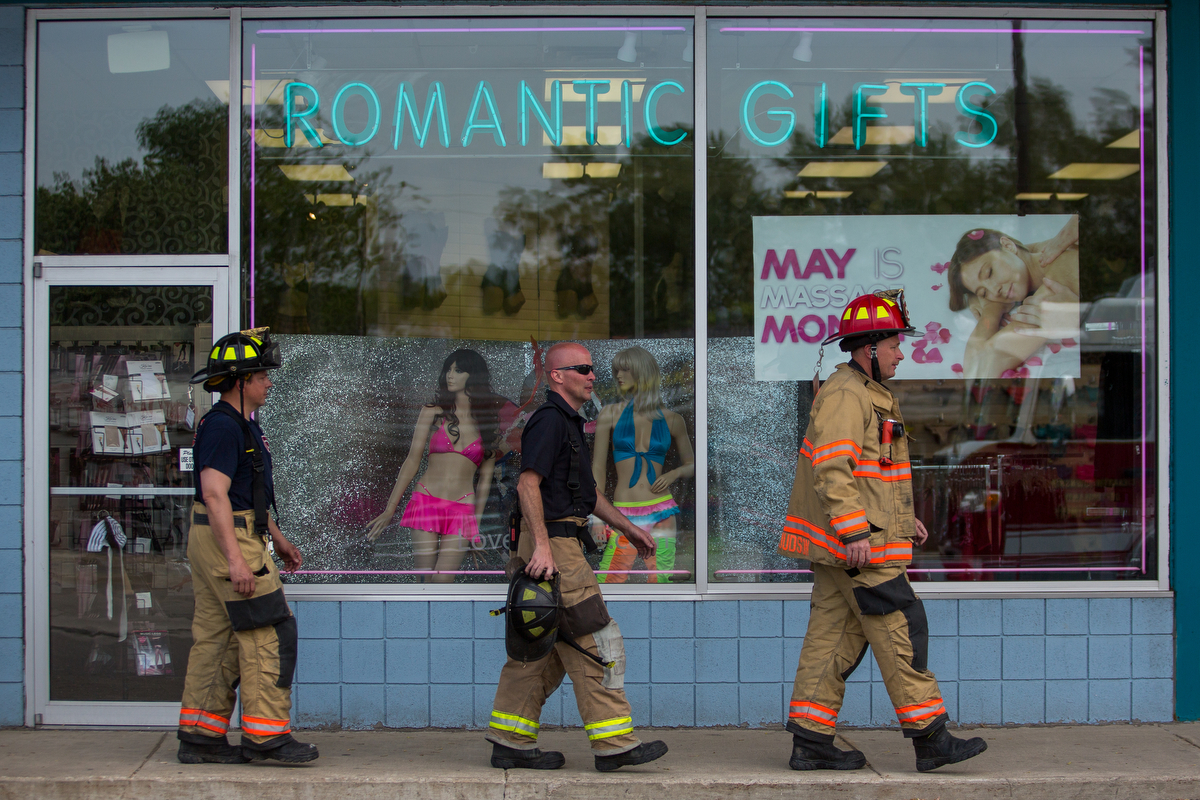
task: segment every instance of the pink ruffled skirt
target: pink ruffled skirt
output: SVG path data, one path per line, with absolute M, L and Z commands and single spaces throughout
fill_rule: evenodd
M 481 540 L 475 515 L 474 504 L 448 500 L 421 493 L 414 492 L 402 515 L 400 524 L 406 527 L 432 532 L 446 536 L 458 535 L 463 537 L 474 544 L 480 544 Z

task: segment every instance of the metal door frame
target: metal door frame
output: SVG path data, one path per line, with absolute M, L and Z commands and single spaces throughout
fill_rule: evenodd
M 49 618 L 49 552 L 48 545 L 50 489 L 49 482 L 49 359 L 48 355 L 49 295 L 51 286 L 211 286 L 213 301 L 212 317 L 214 339 L 229 332 L 229 267 L 197 266 L 187 269 L 140 267 L 98 269 L 94 267 L 44 267 L 40 276 L 32 279 L 32 325 L 26 329 L 27 368 L 25 372 L 27 404 L 25 455 L 25 544 L 27 581 L 32 591 L 26 595 L 26 725 L 176 726 L 180 706 L 179 702 L 51 701 L 49 697 L 50 643 Z

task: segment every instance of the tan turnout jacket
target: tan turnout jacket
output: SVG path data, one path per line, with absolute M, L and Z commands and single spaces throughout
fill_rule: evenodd
M 870 567 L 903 565 L 910 562 L 915 531 L 909 455 L 906 436 L 897 430 L 890 445 L 881 445 L 881 419 L 902 422 L 898 402 L 888 389 L 848 364 L 841 364 L 816 395 L 798 461 L 787 516 L 778 550 L 782 555 L 845 568 L 846 544 L 870 534 Z M 892 465 L 880 464 L 883 457 L 891 458 Z

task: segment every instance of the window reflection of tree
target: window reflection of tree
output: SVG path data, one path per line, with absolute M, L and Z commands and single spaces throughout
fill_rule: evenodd
M 178 107 L 163 106 L 156 114 L 137 125 L 137 142 L 145 153 L 140 164 L 132 157 L 113 164 L 101 156 L 77 179 L 65 173 L 54 173 L 52 187 L 38 186 L 35 197 L 35 239 L 38 252 L 50 254 L 151 254 L 218 253 L 227 251 L 226 176 L 228 108 L 215 100 L 197 100 Z

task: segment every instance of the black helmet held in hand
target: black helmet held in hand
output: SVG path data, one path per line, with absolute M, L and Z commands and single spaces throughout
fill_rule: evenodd
M 515 660 L 527 663 L 542 659 L 550 653 L 557 641 L 561 603 L 558 574 L 540 581 L 520 570 L 510 582 L 505 609 L 501 613 L 506 613 L 506 649 L 509 656 Z

